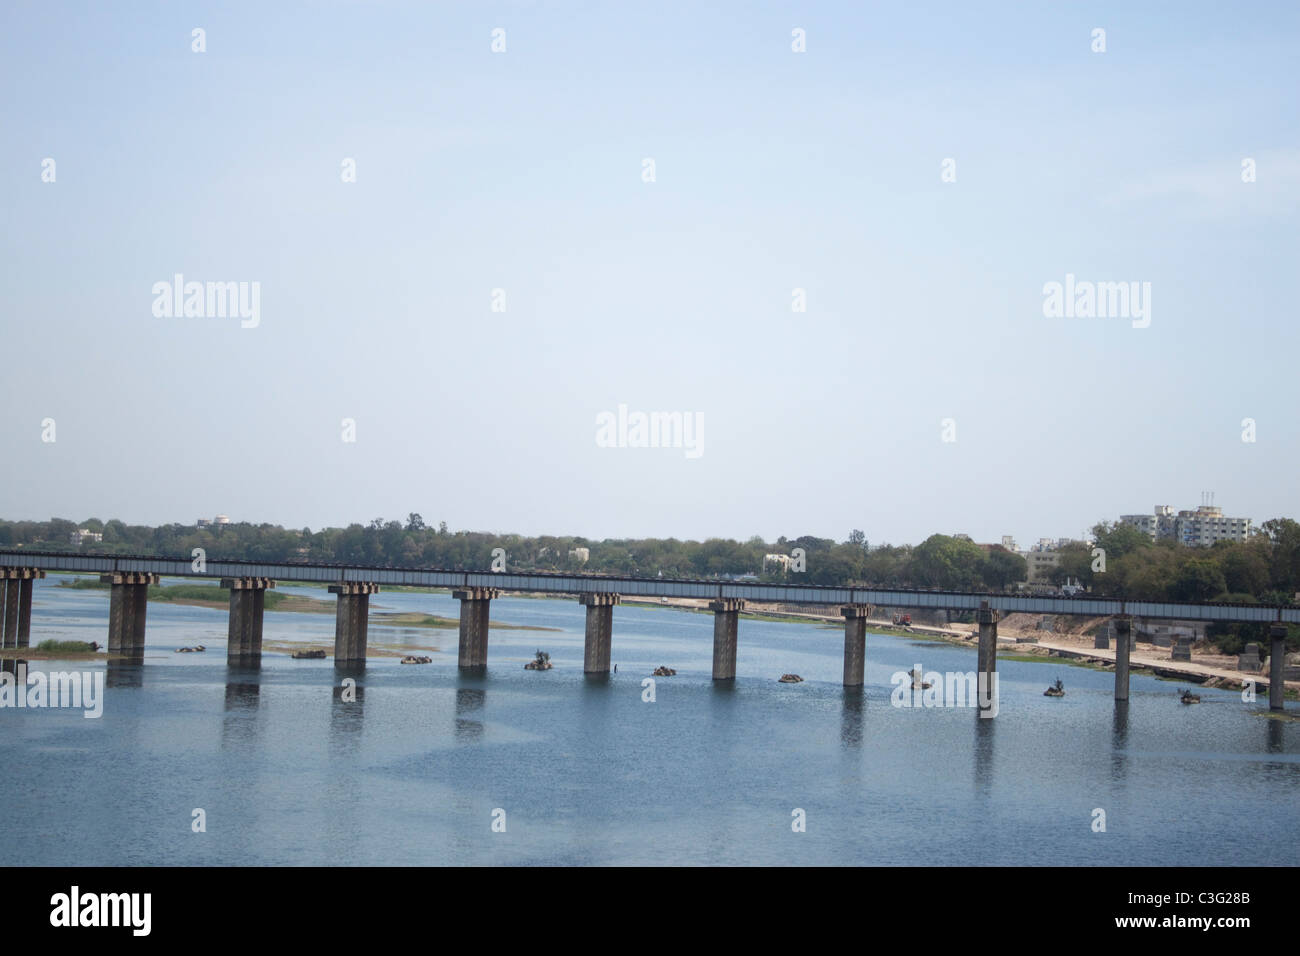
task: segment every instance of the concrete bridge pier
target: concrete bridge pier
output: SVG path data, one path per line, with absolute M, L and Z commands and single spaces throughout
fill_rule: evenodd
M 452 591 L 452 596 L 461 601 L 458 658 L 458 668 L 480 670 L 487 667 L 490 601 L 501 594 L 500 589 L 485 587 L 467 587 Z
M 1127 615 L 1120 615 L 1113 619 L 1116 639 L 1114 700 L 1127 702 L 1129 698 L 1129 689 L 1132 618 Z
M 46 577 L 46 572 L 38 569 L 23 569 L 26 573 L 19 581 L 19 615 L 16 647 L 30 647 L 31 608 L 34 580 Z
M 329 592 L 338 595 L 334 657 L 335 666 L 351 667 L 358 664 L 365 665 L 368 631 L 368 607 L 370 595 L 380 591 L 379 585 L 371 582 L 348 582 L 328 587 Z M 258 616 L 258 644 L 260 653 L 260 610 Z
M 738 598 L 720 598 L 710 602 L 708 606 L 715 613 L 712 676 L 713 680 L 735 680 L 738 626 L 738 614 L 744 608 L 745 600 Z
M 16 577 L 7 577 L 0 580 L 3 585 L 0 597 L 0 609 L 3 609 L 2 627 L 0 635 L 0 646 L 7 647 L 17 647 L 17 638 L 19 626 L 20 594 L 20 580 Z
M 608 674 L 610 670 L 612 635 L 612 608 L 621 601 L 620 595 L 608 593 L 584 593 L 579 596 L 580 603 L 586 607 L 586 618 L 584 660 L 584 674 Z
M 227 662 L 233 666 L 244 666 L 259 663 L 261 656 L 265 592 L 267 588 L 274 588 L 275 582 L 270 578 L 223 578 L 220 586 L 230 590 Z
M 995 609 L 990 608 L 987 601 L 982 601 L 981 606 L 976 612 L 978 632 L 977 696 L 980 710 L 996 709 L 994 703 L 996 682 L 997 625 L 1000 613 Z
M 1269 701 L 1270 711 L 1284 711 L 1285 639 L 1288 630 L 1284 623 L 1272 623 L 1270 627 L 1270 656 Z
M 841 606 L 841 613 L 845 619 L 843 682 L 844 687 L 860 687 L 864 685 L 865 660 L 865 634 L 866 622 L 871 609 L 870 605 L 860 604 Z
M 134 658 L 142 657 L 144 652 L 147 609 L 147 590 L 149 586 L 159 584 L 160 578 L 159 574 L 144 572 L 114 572 L 100 576 L 101 583 L 111 584 L 109 620 L 108 653 Z
M 0 647 L 28 647 L 30 642 L 31 607 L 33 580 L 45 577 L 45 571 L 36 568 L 16 567 L 0 569 Z

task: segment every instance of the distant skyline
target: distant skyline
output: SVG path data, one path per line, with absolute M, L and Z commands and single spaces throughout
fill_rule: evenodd
M 153 4 L 118 7 L 85 3 L 11 3 L 0 8 L 3 246 L 0 292 L 0 514 L 8 519 L 99 518 L 154 525 L 214 516 L 316 529 L 417 513 L 455 529 L 611 538 L 834 537 L 860 527 L 872 543 L 917 543 L 934 532 L 1029 545 L 1162 504 L 1193 509 L 1209 489 L 1228 516 L 1295 517 L 1300 425 L 1295 412 L 1295 262 L 1300 223 L 1300 6 L 1278 2 L 1226 9 L 1204 1 L 1142 10 L 1129 4 L 863 7 L 848 3 L 692 5 Z M 681 414 L 695 445 L 607 430 L 620 409 Z M 187 318 L 187 282 L 239 284 L 201 289 Z

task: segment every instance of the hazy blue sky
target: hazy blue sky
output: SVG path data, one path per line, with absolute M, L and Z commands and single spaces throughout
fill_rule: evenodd
M 315 528 L 417 512 L 455 528 L 616 536 L 866 535 L 874 544 L 962 530 L 980 540 L 1076 535 L 1096 520 L 1166 504 L 1193 508 L 1207 489 L 1231 516 L 1295 515 L 1300 443 L 1295 384 L 1300 173 L 1300 4 L 1065 4 L 631 3 L 5 3 L 0 9 L 0 196 L 5 222 L 0 306 L 0 516 L 171 522 L 215 515 Z M 152 286 L 179 273 L 188 280 L 260 282 L 260 319 L 154 317 Z M 1078 280 L 1150 282 L 1150 327 L 1121 318 L 1045 318 L 1043 285 Z M 597 447 L 596 415 L 619 407 L 702 415 L 703 450 Z M 1256 419 L 1257 442 L 1242 442 L 1242 419 Z M 1257 182 L 1242 183 L 1242 159 L 1255 159 Z M 806 30 L 806 53 L 791 52 L 793 29 Z M 806 289 L 807 312 L 791 311 L 794 288 Z M 205 29 L 206 53 L 191 51 L 193 28 Z M 356 420 L 356 442 L 343 442 L 341 419 Z M 941 441 L 942 419 L 955 420 L 957 441 Z M 356 182 L 342 182 L 343 159 L 356 159 Z M 943 159 L 955 159 L 956 182 L 941 182 Z M 1106 29 L 1106 52 L 1091 51 L 1095 27 Z M 505 30 L 506 52 L 491 52 L 493 29 Z M 496 288 L 506 290 L 506 312 L 490 310 Z M 55 182 L 42 182 L 43 159 L 55 159 Z

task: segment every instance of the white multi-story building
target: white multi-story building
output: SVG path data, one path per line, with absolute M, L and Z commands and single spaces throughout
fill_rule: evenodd
M 1195 510 L 1182 510 L 1175 513 L 1173 507 L 1165 505 L 1156 506 L 1151 515 L 1121 515 L 1120 522 L 1143 530 L 1152 540 L 1173 540 L 1188 546 L 1209 546 L 1220 540 L 1245 542 L 1249 536 L 1253 519 L 1225 517 L 1218 506 L 1203 504 Z
M 1208 546 L 1219 540 L 1246 542 L 1250 532 L 1251 518 L 1226 518 L 1219 507 L 1212 506 L 1202 506 L 1193 511 L 1180 511 L 1175 520 L 1175 534 L 1178 541 L 1185 545 Z
M 75 546 L 79 546 L 84 542 L 102 542 L 103 534 L 83 529 L 78 529 L 70 534 L 70 543 Z

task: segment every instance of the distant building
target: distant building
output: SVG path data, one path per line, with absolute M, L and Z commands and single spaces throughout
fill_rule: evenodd
M 1003 535 L 1001 539 L 1001 546 L 1006 550 L 1012 552 L 1018 551 L 1014 537 L 1010 535 Z
M 590 554 L 589 548 L 585 547 L 579 547 L 569 550 L 568 555 L 576 559 L 583 564 L 588 563 Z
M 102 542 L 103 534 L 96 532 L 92 532 L 85 529 L 80 529 L 70 533 L 70 543 L 75 546 L 79 546 L 84 542 L 88 541 L 94 543 Z
M 196 520 L 196 528 L 202 529 L 207 527 L 211 525 L 210 519 L 200 518 Z
M 213 519 L 213 523 L 217 525 L 225 525 L 230 523 L 230 519 L 227 515 L 219 514 Z
M 1040 550 L 1036 546 L 1034 550 L 1018 553 L 1025 559 L 1028 570 L 1026 584 L 1042 584 L 1049 583 L 1051 572 L 1059 566 L 1061 555 L 1058 551 Z
M 1208 546 L 1220 540 L 1243 542 L 1250 536 L 1252 519 L 1225 517 L 1221 508 L 1206 503 L 1193 510 L 1180 510 L 1176 514 L 1171 506 L 1157 505 L 1149 515 L 1122 515 L 1119 522 L 1140 529 L 1154 541 L 1171 540 L 1187 546 Z

